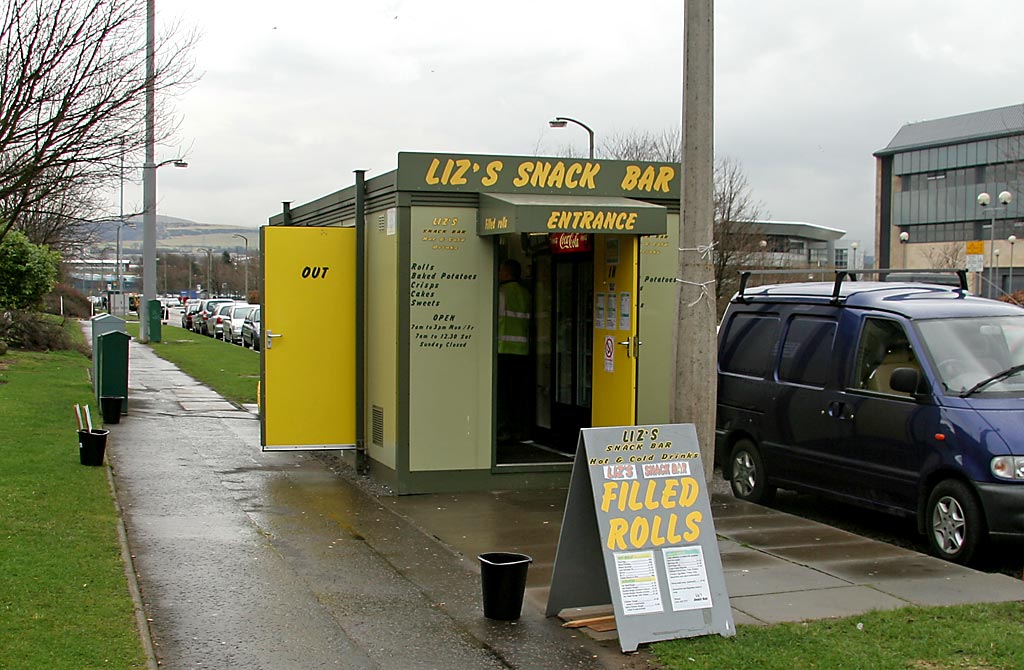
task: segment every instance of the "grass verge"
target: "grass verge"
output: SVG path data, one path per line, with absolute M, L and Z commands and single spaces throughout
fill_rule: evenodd
M 146 668 L 145 660 L 135 623 L 117 536 L 117 516 L 106 477 L 106 468 L 79 465 L 74 403 L 94 405 L 89 375 L 90 361 L 78 351 L 36 353 L 13 350 L 0 359 L 0 416 L 4 417 L 0 443 L 0 667 L 12 669 L 65 668 Z
M 706 637 L 652 644 L 652 651 L 665 668 L 704 670 L 728 668 L 757 668 L 761 670 L 822 669 L 863 670 L 1007 670 L 1024 667 L 1024 648 L 1014 643 L 1024 622 L 1024 603 L 1002 603 L 928 608 L 911 608 L 874 612 L 851 618 L 769 626 L 742 626 L 734 638 Z
M 227 399 L 240 403 L 256 403 L 257 388 L 260 372 L 260 358 L 258 352 L 189 331 L 179 327 L 165 324 L 161 329 L 161 342 L 149 344 L 158 356 L 173 363 L 185 373 L 208 386 Z M 137 338 L 139 326 L 138 322 L 127 322 L 126 329 L 129 334 Z

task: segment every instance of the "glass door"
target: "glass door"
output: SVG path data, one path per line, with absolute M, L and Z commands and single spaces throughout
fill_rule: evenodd
M 553 270 L 553 308 L 552 323 L 554 400 L 551 421 L 559 449 L 575 450 L 579 428 L 590 426 L 592 391 L 591 377 L 593 350 L 593 263 L 592 255 L 574 255 L 570 257 L 556 257 Z

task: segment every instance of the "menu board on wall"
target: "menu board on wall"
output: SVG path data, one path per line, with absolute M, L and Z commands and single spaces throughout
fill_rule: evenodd
M 418 207 L 413 209 L 408 272 L 409 366 L 410 424 L 416 427 L 410 437 L 410 470 L 470 469 L 490 466 L 489 450 L 481 450 L 478 445 L 490 443 L 490 431 L 494 302 L 494 254 L 492 241 L 475 235 L 476 209 L 444 207 Z

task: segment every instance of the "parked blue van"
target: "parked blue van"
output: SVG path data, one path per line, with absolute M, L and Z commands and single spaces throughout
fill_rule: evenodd
M 719 331 L 718 404 L 715 459 L 737 498 L 767 503 L 778 488 L 808 492 L 891 513 L 914 517 L 936 556 L 959 563 L 969 562 L 989 536 L 1024 536 L 1024 308 L 970 295 L 964 287 L 917 283 L 851 281 L 839 272 L 834 283 L 791 283 L 740 289 L 727 308 Z

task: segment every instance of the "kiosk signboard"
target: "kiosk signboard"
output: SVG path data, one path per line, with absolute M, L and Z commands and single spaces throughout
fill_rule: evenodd
M 565 608 L 612 604 L 622 651 L 633 651 L 642 643 L 717 633 L 725 637 L 736 634 L 725 583 L 696 434 L 692 423 L 582 429 L 574 466 L 552 578 L 547 614 L 554 615 Z

